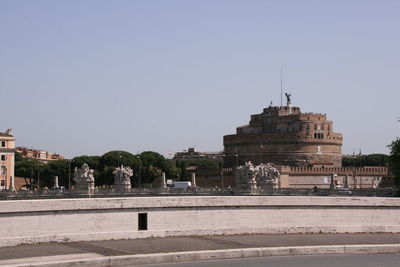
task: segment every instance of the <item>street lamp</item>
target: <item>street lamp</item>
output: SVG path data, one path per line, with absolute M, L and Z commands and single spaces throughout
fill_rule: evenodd
M 238 154 L 235 154 L 236 160 L 236 169 L 238 166 Z
M 221 187 L 223 191 L 224 183 L 224 160 L 225 154 L 222 155 L 221 171 Z
M 68 188 L 70 191 L 71 187 L 71 162 L 73 162 L 73 160 L 71 159 L 67 159 L 68 165 Z
M 116 167 L 120 167 L 120 158 L 123 156 L 120 155 L 120 151 L 118 151 L 118 158 L 117 156 L 118 166 Z
M 141 162 L 140 155 L 137 156 L 137 157 L 139 160 L 139 167 L 138 182 L 138 188 L 141 188 Z

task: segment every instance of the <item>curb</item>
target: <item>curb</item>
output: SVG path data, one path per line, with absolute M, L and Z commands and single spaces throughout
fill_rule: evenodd
M 233 249 L 178 252 L 151 254 L 143 254 L 119 256 L 112 256 L 75 260 L 29 263 L 10 265 L 14 267 L 55 266 L 59 267 L 86 266 L 128 266 L 146 264 L 175 263 L 180 262 L 226 259 L 262 257 L 279 256 L 311 255 L 346 254 L 379 254 L 400 253 L 400 244 L 372 244 L 368 245 L 337 245 L 315 246 L 270 247 Z

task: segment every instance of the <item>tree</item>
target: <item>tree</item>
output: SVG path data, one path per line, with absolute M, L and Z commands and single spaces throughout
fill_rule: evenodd
M 388 147 L 390 150 L 389 160 L 390 168 L 395 178 L 395 182 L 397 186 L 400 186 L 400 138 L 395 139 L 392 143 L 388 145 Z
M 136 156 L 128 152 L 124 151 L 120 151 L 116 150 L 117 151 L 111 151 L 104 154 L 100 157 L 98 157 L 98 164 L 93 164 L 95 171 L 95 178 L 96 185 L 112 185 L 114 182 L 114 177 L 113 173 L 118 166 L 123 165 L 126 167 L 131 167 L 137 175 L 139 168 L 139 160 L 138 156 Z M 91 168 L 92 166 L 88 163 Z
M 76 167 L 80 168 L 84 163 L 88 164 L 90 168 L 96 170 L 100 170 L 100 157 L 98 156 L 93 156 L 81 155 L 83 156 L 74 157 L 72 160 L 71 164 L 71 168 L 73 169 Z
M 167 167 L 166 159 L 160 154 L 156 152 L 150 151 L 145 151 L 140 154 L 141 174 L 141 181 L 143 184 L 148 183 L 148 184 L 153 183 L 154 179 L 157 177 L 161 176 L 162 172 L 166 172 L 168 165 Z
M 345 167 L 352 167 L 373 166 L 382 166 L 384 167 L 388 165 L 388 155 L 382 154 L 372 154 L 368 155 L 361 155 L 350 157 L 343 157 L 342 160 L 342 166 Z
M 180 179 L 180 180 L 184 181 L 188 179 L 188 173 L 186 169 L 188 166 L 188 164 L 184 160 L 180 162 L 180 166 L 179 167 L 181 172 Z
M 43 170 L 43 174 L 41 174 L 41 180 L 43 180 L 43 185 L 45 185 L 50 188 L 50 187 L 54 186 L 54 177 L 57 176 L 59 185 L 66 186 L 68 186 L 68 178 L 69 170 L 68 161 L 66 160 L 56 160 L 54 161 L 50 161 L 46 164 L 46 168 Z
M 178 179 L 180 177 L 181 171 L 176 162 L 174 161 L 176 160 L 170 160 L 166 159 L 166 168 L 165 172 L 167 177 L 174 179 Z
M 124 151 L 111 151 L 106 153 L 100 157 L 100 169 L 109 166 L 120 167 L 117 165 L 122 165 L 131 167 L 132 168 L 138 165 L 138 159 L 132 154 L 128 152 Z
M 202 169 L 207 169 L 216 170 L 220 168 L 220 164 L 221 160 L 205 159 L 186 159 L 188 160 L 184 160 L 188 166 L 196 166 Z

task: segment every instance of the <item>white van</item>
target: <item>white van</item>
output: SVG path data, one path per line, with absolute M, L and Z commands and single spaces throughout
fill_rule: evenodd
M 190 188 L 191 186 L 191 182 L 189 181 L 181 181 L 177 182 L 174 182 L 172 187 L 175 188 Z

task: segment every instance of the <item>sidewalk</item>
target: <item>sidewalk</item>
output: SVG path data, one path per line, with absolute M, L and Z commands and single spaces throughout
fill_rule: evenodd
M 248 257 L 271 255 L 315 254 L 326 254 L 349 253 L 371 253 L 400 253 L 400 234 L 381 234 L 310 234 L 242 235 L 220 236 L 182 237 L 155 238 L 145 239 L 58 243 L 51 243 L 0 248 L 0 265 L 5 266 L 110 266 L 124 266 L 124 260 L 127 265 L 145 263 L 156 263 L 189 260 Z

